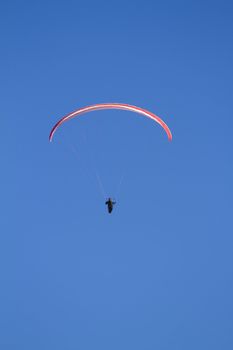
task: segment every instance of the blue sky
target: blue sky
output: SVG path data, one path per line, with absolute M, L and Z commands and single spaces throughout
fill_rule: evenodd
M 233 6 L 231 1 L 55 1 L 5 1 L 0 5 L 1 81 L 1 158 L 0 311 L 0 343 L 2 350 L 53 349 L 59 350 L 122 349 L 146 350 L 163 349 L 218 349 L 231 350 L 233 346 L 233 301 L 232 148 L 232 116 Z M 66 113 L 83 106 L 102 102 L 118 102 L 134 104 L 152 111 L 162 117 L 172 130 L 174 138 L 170 144 L 163 130 L 150 120 L 122 111 L 100 111 L 70 122 L 58 131 L 51 145 L 47 140 L 52 125 Z M 117 204 L 111 216 L 106 212 L 104 196 L 114 196 Z M 104 195 L 97 180 L 96 173 L 104 188 Z

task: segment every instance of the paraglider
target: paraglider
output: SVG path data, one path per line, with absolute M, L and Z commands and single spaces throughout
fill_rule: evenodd
M 133 105 L 118 103 L 103 103 L 99 104 L 96 104 L 78 109 L 66 115 L 62 118 L 55 124 L 51 130 L 49 137 L 49 141 L 52 141 L 55 133 L 60 126 L 65 122 L 73 118 L 93 111 L 102 110 L 114 109 L 123 110 L 134 112 L 141 115 L 149 118 L 156 122 L 163 128 L 167 135 L 169 141 L 173 140 L 172 139 L 172 134 L 168 126 L 163 120 L 153 113 L 147 110 Z M 105 203 L 107 206 L 108 212 L 111 213 L 116 202 L 109 197 Z M 100 181 L 99 179 L 98 177 L 98 181 Z
M 108 208 L 108 212 L 111 213 L 113 209 L 113 206 L 117 203 L 114 201 L 109 197 L 107 201 L 104 203 L 106 204 Z

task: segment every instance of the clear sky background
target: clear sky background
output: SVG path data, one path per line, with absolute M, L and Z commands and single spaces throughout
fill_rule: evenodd
M 1 173 L 0 270 L 0 348 L 6 350 L 75 350 L 127 350 L 182 350 L 233 350 L 233 281 L 232 168 L 233 52 L 233 1 L 43 1 L 2 1 L 0 7 Z M 69 122 L 58 131 L 52 144 L 47 141 L 52 125 L 66 113 L 83 106 L 102 102 L 118 102 L 134 104 L 152 111 L 164 119 L 171 129 L 174 137 L 170 143 L 161 127 L 150 120 L 129 112 L 119 111 L 99 111 Z M 106 212 L 105 196 L 114 196 L 117 204 L 111 216 Z

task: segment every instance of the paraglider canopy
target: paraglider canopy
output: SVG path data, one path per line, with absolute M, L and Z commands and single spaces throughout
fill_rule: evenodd
M 55 124 L 50 133 L 49 137 L 49 141 L 51 142 L 56 131 L 62 124 L 70 119 L 89 112 L 98 110 L 109 109 L 116 109 L 125 110 L 137 113 L 149 118 L 150 118 L 162 126 L 162 127 L 165 131 L 170 141 L 172 140 L 172 136 L 171 132 L 169 128 L 163 120 L 153 113 L 142 108 L 127 104 L 115 103 L 102 103 L 84 107 L 76 110 L 68 114 L 62 118 Z

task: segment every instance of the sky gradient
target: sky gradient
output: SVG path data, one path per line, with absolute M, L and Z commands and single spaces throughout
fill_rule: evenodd
M 233 53 L 233 4 L 229 1 L 37 1 L 20 1 L 2 2 L 0 6 L 1 79 L 1 207 L 0 240 L 0 348 L 6 350 L 95 349 L 110 350 L 171 350 L 233 350 L 233 282 L 232 167 Z M 162 128 L 148 119 L 123 111 L 97 111 L 64 124 L 50 144 L 48 140 L 49 132 L 58 119 L 77 108 L 103 102 L 129 103 L 152 111 L 167 123 L 173 134 L 173 141 L 169 142 Z M 118 201 L 111 216 L 107 213 L 104 202 L 106 196 L 112 196 Z

